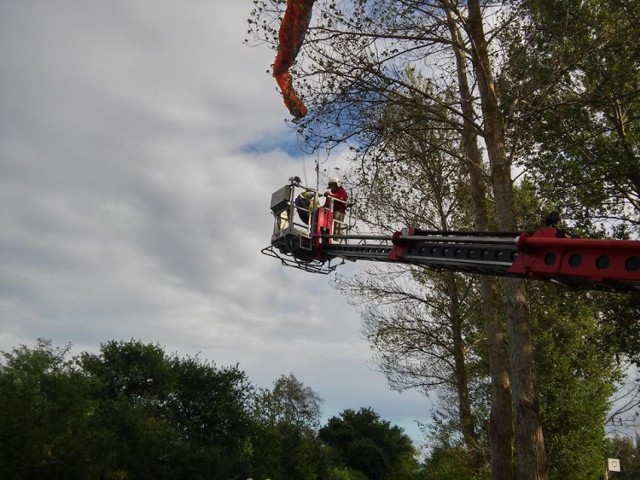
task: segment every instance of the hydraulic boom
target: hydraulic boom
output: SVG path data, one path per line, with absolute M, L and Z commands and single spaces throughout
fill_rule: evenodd
M 443 232 L 406 228 L 391 235 L 349 235 L 347 225 L 334 220 L 332 208 L 317 207 L 318 199 L 313 203 L 317 208 L 302 209 L 302 218 L 309 218 L 308 224 L 296 218 L 301 208 L 295 204 L 296 193 L 301 190 L 307 192 L 314 191 L 292 182 L 272 195 L 271 208 L 274 218 L 274 228 L 270 245 L 262 250 L 264 254 L 280 259 L 283 264 L 316 273 L 330 273 L 346 260 L 362 260 L 421 265 L 429 268 L 485 275 L 509 276 L 556 282 L 572 287 L 632 293 L 640 293 L 640 241 L 569 238 L 554 227 L 545 227 L 532 232 L 497 233 L 461 231 Z

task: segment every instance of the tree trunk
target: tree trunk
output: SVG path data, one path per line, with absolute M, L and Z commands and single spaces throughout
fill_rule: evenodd
M 463 320 L 459 313 L 461 308 L 458 301 L 459 297 L 454 273 L 446 272 L 446 283 L 449 297 L 451 301 L 451 323 L 453 354 L 455 374 L 456 389 L 458 401 L 458 412 L 461 429 L 466 448 L 472 459 L 475 470 L 480 473 L 484 467 L 485 463 L 475 427 L 475 420 L 471 408 L 471 402 L 469 397 L 468 378 L 465 354 L 465 344 L 462 333 Z
M 489 429 L 489 443 L 491 459 L 492 480 L 512 480 L 513 468 L 511 451 L 513 436 L 513 416 L 506 342 L 500 303 L 498 282 L 494 277 L 482 276 L 480 280 L 481 284 L 482 310 L 485 321 L 491 381 L 491 407 Z M 468 80 L 466 59 L 462 46 L 462 40 L 450 10 L 443 2 L 455 52 L 464 128 L 462 132 L 463 144 L 470 178 L 471 200 L 474 218 L 474 226 L 477 231 L 489 231 L 486 191 L 483 175 L 481 158 L 478 146 L 476 130 L 473 124 L 474 112 Z
M 513 400 L 515 408 L 517 480 L 548 480 L 548 469 L 543 434 L 540 422 L 539 405 L 530 329 L 528 302 L 523 280 L 507 278 L 504 282 L 503 301 L 508 337 Z M 516 226 L 513 210 L 512 185 L 510 170 L 511 166 L 505 151 L 503 126 L 498 108 L 497 94 L 492 76 L 487 45 L 484 32 L 479 0 L 469 0 L 468 32 L 472 43 L 472 57 L 480 92 L 486 142 L 493 182 L 497 226 L 499 231 L 514 231 Z

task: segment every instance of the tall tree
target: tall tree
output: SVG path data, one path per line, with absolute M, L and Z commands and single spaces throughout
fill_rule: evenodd
M 89 426 L 89 413 L 94 406 L 90 399 L 88 386 L 70 354 L 70 346 L 60 348 L 53 346 L 51 341 L 40 339 L 34 349 L 22 345 L 9 352 L 2 352 L 3 360 L 0 365 L 0 470 L 0 477 L 8 479 L 35 478 L 90 478 L 95 475 L 94 461 L 101 463 L 85 447 L 91 438 Z
M 496 225 L 501 232 L 517 230 L 514 212 L 511 171 L 514 155 L 522 153 L 520 138 L 526 138 L 519 105 L 531 105 L 530 99 L 517 97 L 518 102 L 504 103 L 509 97 L 508 82 L 495 83 L 494 76 L 498 60 L 507 63 L 506 52 L 493 56 L 487 39 L 486 30 L 490 24 L 498 32 L 511 25 L 523 25 L 512 21 L 522 13 L 521 3 L 509 2 L 504 10 L 506 23 L 496 16 L 494 21 L 485 21 L 485 13 L 500 11 L 501 4 L 494 4 L 484 11 L 480 2 L 400 2 L 389 0 L 321 4 L 319 22 L 310 38 L 301 77 L 306 79 L 302 89 L 306 94 L 311 114 L 298 124 L 304 140 L 310 147 L 329 146 L 345 141 L 353 147 L 355 154 L 374 153 L 383 159 L 390 123 L 400 128 L 404 119 L 375 116 L 376 108 L 383 102 L 393 102 L 401 109 L 412 101 L 415 94 L 439 103 L 443 109 L 424 109 L 424 122 L 463 131 L 473 128 L 486 146 L 489 161 Z M 526 291 L 522 282 L 508 278 L 504 283 L 503 306 L 507 321 L 517 434 L 518 478 L 546 478 L 546 456 L 540 420 L 539 404 Z M 471 62 L 474 79 L 470 84 L 478 86 L 473 95 L 479 99 L 479 118 L 472 117 L 464 107 L 464 99 L 449 96 L 447 102 L 433 92 L 453 92 L 451 79 L 458 78 L 450 68 L 455 51 L 449 48 L 452 44 L 451 21 L 459 26 L 467 38 L 456 42 Z M 405 72 L 423 69 L 423 60 L 427 59 L 429 76 L 436 89 L 415 89 L 406 80 Z M 530 2 L 525 5 L 550 9 L 554 2 Z M 444 120 L 441 113 L 444 108 L 451 114 Z M 536 83 L 529 93 L 541 91 Z M 633 179 L 634 161 L 628 171 Z M 635 10 L 625 7 L 633 19 Z M 462 87 L 458 91 L 461 97 L 465 94 Z M 555 15 L 561 25 L 563 17 Z
M 318 428 L 322 399 L 309 387 L 304 385 L 292 374 L 280 376 L 275 382 L 271 390 L 263 390 L 259 398 L 260 410 L 272 420 L 286 422 L 311 428 Z
M 317 431 L 320 425 L 320 406 L 322 401 L 315 391 L 298 380 L 293 374 L 280 376 L 274 383 L 272 389 L 264 389 L 258 392 L 253 402 L 255 428 L 257 433 L 252 440 L 252 447 L 254 453 L 253 471 L 255 476 L 264 475 L 274 480 L 304 480 L 325 475 L 328 468 L 325 450 L 318 440 Z
M 377 154 L 382 159 L 386 152 L 387 140 L 407 123 L 402 116 L 389 117 L 374 114 L 381 103 L 393 103 L 400 110 L 415 103 L 416 96 L 426 99 L 421 117 L 425 128 L 438 128 L 466 132 L 464 138 L 475 177 L 474 190 L 479 222 L 482 227 L 482 184 L 477 173 L 478 158 L 474 135 L 481 135 L 489 147 L 492 160 L 491 175 L 499 188 L 496 211 L 501 217 L 498 228 L 511 231 L 516 227 L 505 217 L 512 209 L 510 193 L 511 183 L 508 159 L 503 154 L 500 119 L 496 109 L 486 110 L 496 99 L 490 99 L 491 91 L 485 88 L 483 115 L 490 114 L 492 118 L 476 119 L 469 104 L 471 96 L 463 84 L 455 85 L 450 79 L 466 80 L 466 58 L 459 61 L 456 70 L 454 61 L 463 52 L 476 60 L 476 75 L 481 72 L 485 87 L 491 81 L 488 56 L 476 48 L 469 49 L 468 39 L 473 47 L 484 41 L 480 13 L 467 19 L 468 10 L 452 2 L 398 2 L 390 0 L 374 0 L 340 4 L 332 3 L 320 10 L 321 23 L 313 29 L 306 53 L 311 61 L 302 76 L 310 80 L 302 87 L 312 108 L 307 118 L 299 123 L 305 142 L 312 147 L 319 145 L 331 146 L 344 141 L 350 144 L 356 153 Z M 492 360 L 495 407 L 503 409 L 494 415 L 492 446 L 497 478 L 510 478 L 511 466 L 507 445 L 510 441 L 510 409 L 508 403 L 509 383 L 504 352 L 505 341 L 498 319 L 499 306 L 497 301 L 495 284 L 485 283 L 484 291 Z M 526 303 L 521 284 L 507 282 L 505 308 L 513 326 L 518 321 L 511 344 L 523 344 L 525 348 L 514 347 L 513 356 L 523 367 L 517 367 L 519 382 L 514 389 L 518 394 L 521 415 L 532 410 L 523 426 L 536 421 L 535 381 L 530 354 L 526 359 L 520 357 L 530 351 L 527 334 Z M 433 89 L 419 89 L 407 82 L 405 72 L 420 69 L 426 57 Z M 532 453 L 540 450 L 542 438 L 539 427 L 528 428 L 536 441 L 522 441 L 522 449 L 536 446 Z M 475 27 L 464 29 L 467 41 L 455 38 L 456 24 Z M 265 14 L 267 2 L 260 2 L 256 16 Z M 438 93 L 457 91 L 464 97 L 462 101 L 454 96 Z M 529 463 L 521 470 L 531 471 Z M 319 81 L 310 81 L 315 74 Z M 477 42 L 471 37 L 481 35 Z
M 171 426 L 162 420 L 162 409 L 172 390 L 174 378 L 163 350 L 159 345 L 145 344 L 139 341 L 122 342 L 110 341 L 102 345 L 99 354 L 81 353 L 79 363 L 92 388 L 92 397 L 97 405 L 91 420 L 92 439 L 90 450 L 107 452 L 100 463 L 99 475 L 109 475 L 117 471 L 119 475 L 150 478 L 169 469 L 168 455 L 171 448 Z
M 509 343 L 509 355 L 515 416 L 517 471 L 518 480 L 543 480 L 548 478 L 547 461 L 542 428 L 540 420 L 539 401 L 530 326 L 528 301 L 523 280 L 508 278 L 504 280 L 503 300 Z M 468 0 L 468 32 L 471 43 L 471 54 L 479 88 L 484 124 L 484 136 L 491 168 L 495 205 L 496 223 L 499 231 L 507 232 L 516 230 L 511 171 L 512 162 L 505 149 L 504 119 L 499 109 L 498 92 L 494 80 L 488 45 L 485 35 L 480 0 Z
M 523 13 L 511 29 L 504 31 L 504 44 L 509 47 L 501 80 L 502 110 L 511 112 L 511 123 L 506 127 L 511 133 L 510 149 L 518 152 L 522 165 L 535 179 L 542 196 L 563 213 L 572 226 L 582 230 L 604 230 L 601 223 L 606 220 L 609 233 L 622 237 L 638 234 L 639 200 L 640 90 L 640 66 L 638 45 L 640 9 L 637 1 L 590 0 L 582 2 L 513 2 Z M 601 333 L 609 340 L 608 346 L 617 344 L 633 356 L 635 319 L 633 303 L 627 299 L 593 294 L 589 302 L 602 304 L 605 331 Z
M 93 394 L 98 406 L 92 417 L 96 449 L 108 452 L 105 456 L 106 470 L 101 475 L 114 471 L 122 475 L 140 478 L 160 478 L 172 475 L 182 477 L 221 475 L 226 478 L 247 474 L 248 462 L 246 447 L 250 434 L 248 403 L 251 388 L 244 373 L 236 367 L 219 367 L 196 358 L 182 359 L 166 355 L 162 346 L 133 341 L 126 342 L 109 341 L 102 345 L 99 354 L 82 353 L 80 364 L 94 388 Z
M 615 383 L 620 374 L 620 370 L 615 363 L 615 357 L 610 348 L 603 347 L 598 319 L 599 313 L 596 305 L 591 300 L 593 293 L 563 291 L 552 285 L 535 284 L 528 285 L 532 300 L 532 324 L 541 389 L 540 390 L 542 417 L 549 459 L 550 477 L 566 479 L 600 478 L 602 468 L 604 425 Z
M 493 480 L 511 480 L 513 471 L 512 457 L 509 452 L 512 442 L 513 432 L 511 386 L 507 353 L 507 344 L 500 298 L 500 286 L 497 279 L 483 275 L 480 279 L 480 290 L 482 298 L 482 309 L 487 335 L 487 351 L 489 362 L 491 381 L 491 402 L 489 436 Z M 456 13 L 449 3 L 444 2 L 443 7 L 446 12 L 448 25 L 455 57 L 460 103 L 463 116 L 463 127 L 460 132 L 465 159 L 463 163 L 469 171 L 470 202 L 473 213 L 475 231 L 489 231 L 493 230 L 490 220 L 485 170 L 478 138 L 480 134 L 474 123 L 476 113 L 471 90 L 468 69 L 467 49 L 459 24 L 455 21 Z
M 615 388 L 623 368 L 617 363 L 616 344 L 609 342 L 601 321 L 602 312 L 597 300 L 601 296 L 600 292 L 571 290 L 551 283 L 531 281 L 527 283 L 531 305 L 531 317 L 537 369 L 540 381 L 541 419 L 544 430 L 551 478 L 573 479 L 600 478 L 602 467 L 604 425 Z M 536 197 L 536 187 L 526 176 L 514 191 L 518 223 L 535 229 L 543 215 L 544 200 Z
M 426 270 L 402 267 L 390 269 L 368 269 L 366 275 L 340 281 L 340 288 L 363 307 L 364 332 L 376 353 L 376 359 L 394 389 L 418 388 L 427 393 L 436 388 L 451 388 L 455 393 L 459 424 L 468 452 L 477 471 L 484 470 L 486 454 L 478 439 L 475 418 L 469 396 L 470 364 L 483 337 L 472 320 L 479 304 L 475 291 L 475 285 L 471 278 L 449 272 L 437 273 Z M 379 117 L 386 119 L 385 160 L 376 162 L 364 157 L 367 167 L 358 168 L 350 177 L 367 199 L 358 216 L 373 229 L 399 228 L 403 225 L 419 225 L 423 228 L 444 231 L 469 228 L 467 168 L 460 160 L 459 137 L 454 129 L 438 129 L 424 119 L 422 112 L 429 109 L 436 112 L 442 109 L 441 105 L 416 95 L 412 106 L 406 103 L 401 110 L 396 104 L 383 105 Z M 408 72 L 407 84 L 422 84 L 426 90 L 432 87 L 423 78 Z M 447 111 L 441 112 L 442 119 L 447 117 Z
M 512 112 L 512 121 L 507 127 L 512 131 L 517 130 L 519 135 L 512 135 L 511 148 L 519 152 L 521 164 L 535 177 L 541 191 L 575 225 L 588 228 L 596 222 L 611 220 L 619 227 L 622 222 L 637 235 L 640 222 L 640 48 L 637 41 L 640 35 L 640 6 L 635 0 L 588 0 L 577 3 L 569 1 L 515 2 L 522 13 L 518 22 L 504 32 L 504 43 L 509 48 L 501 78 L 503 110 Z
M 249 447 L 252 430 L 252 424 L 249 409 L 254 390 L 245 373 L 236 366 L 220 366 L 196 357 L 181 358 L 174 356 L 166 360 L 175 379 L 175 384 L 163 409 L 163 417 L 168 419 L 174 430 L 174 441 L 177 445 L 176 453 L 181 457 L 173 460 L 182 467 L 182 471 L 176 471 L 174 475 L 183 477 L 202 476 L 219 476 L 230 478 L 240 475 L 246 475 L 251 461 L 251 453 Z
M 350 468 L 364 473 L 369 480 L 389 480 L 397 478 L 409 479 L 414 478 L 417 472 L 417 464 L 414 458 L 415 452 L 410 439 L 400 427 L 392 426 L 388 421 L 382 420 L 376 412 L 370 408 L 362 408 L 357 411 L 349 409 L 342 412 L 339 417 L 331 417 L 326 425 L 320 429 L 319 435 L 321 440 L 331 446 L 338 459 Z

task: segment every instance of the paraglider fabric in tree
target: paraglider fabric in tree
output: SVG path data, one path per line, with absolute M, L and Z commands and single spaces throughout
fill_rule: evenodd
M 294 90 L 292 84 L 292 80 L 289 69 L 293 64 L 302 44 L 311 18 L 312 6 L 315 0 L 287 0 L 287 7 L 279 31 L 279 42 L 277 54 L 274 65 L 273 74 L 281 90 L 285 104 L 292 115 L 297 119 L 304 117 L 307 113 L 307 109 Z

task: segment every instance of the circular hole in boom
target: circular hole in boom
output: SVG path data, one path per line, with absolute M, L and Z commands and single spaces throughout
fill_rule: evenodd
M 639 257 L 631 257 L 627 259 L 625 263 L 625 267 L 627 271 L 637 271 L 640 267 L 640 259 L 637 258 Z
M 577 254 L 573 254 L 569 259 L 569 264 L 570 266 L 575 268 L 580 266 L 582 262 L 582 258 L 581 255 Z
M 602 255 L 596 259 L 596 267 L 599 269 L 604 269 L 608 268 L 610 264 L 610 260 L 608 256 L 606 255 Z
M 555 264 L 557 258 L 555 253 L 549 253 L 545 255 L 544 260 L 545 265 L 549 265 L 548 266 Z

